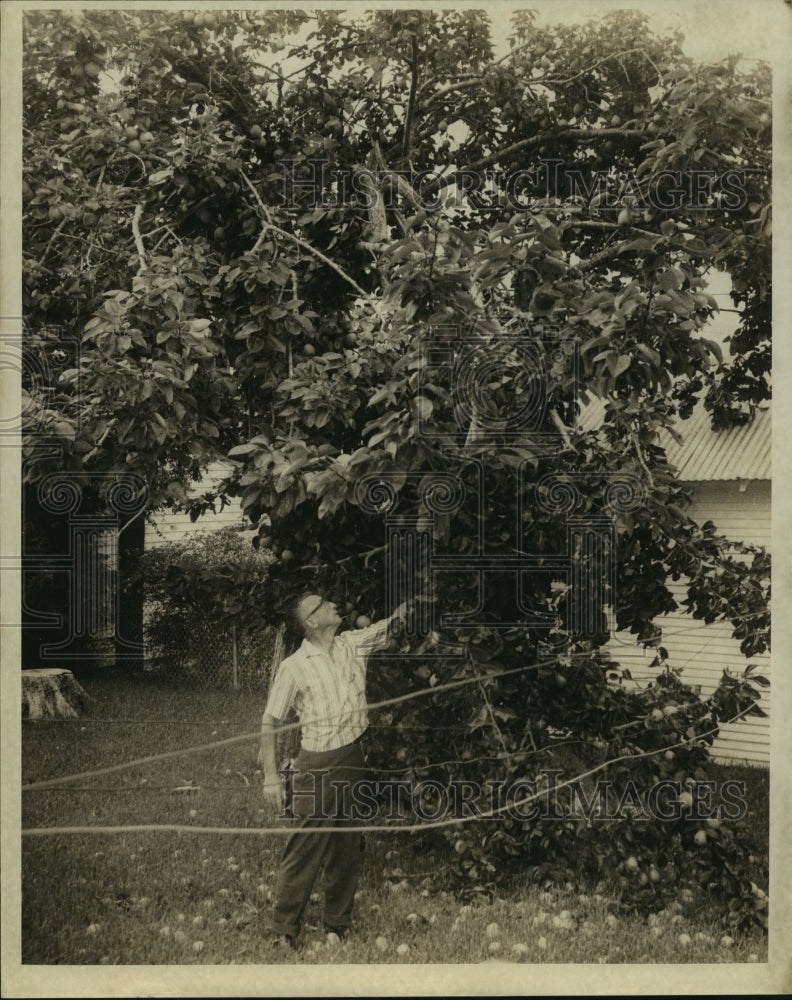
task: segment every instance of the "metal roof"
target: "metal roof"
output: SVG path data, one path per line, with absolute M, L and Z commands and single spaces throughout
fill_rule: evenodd
M 668 432 L 661 432 L 659 444 L 665 448 L 669 463 L 676 469 L 680 480 L 691 482 L 750 480 L 771 480 L 772 443 L 770 406 L 758 408 L 751 423 L 717 431 L 711 430 L 709 413 L 699 403 L 688 420 L 678 420 L 674 428 L 683 440 L 679 444 Z M 582 412 L 578 424 L 584 429 L 597 429 L 601 424 L 605 406 L 597 399 Z
M 676 468 L 680 479 L 685 481 L 770 480 L 772 443 L 770 408 L 757 409 L 753 420 L 747 424 L 717 431 L 712 430 L 710 424 L 711 415 L 701 406 L 697 406 L 688 420 L 678 422 L 675 428 L 683 439 L 681 445 L 667 434 L 662 442 L 670 464 Z

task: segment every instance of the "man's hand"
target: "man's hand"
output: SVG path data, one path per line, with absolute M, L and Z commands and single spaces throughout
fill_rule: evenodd
M 266 776 L 263 785 L 263 791 L 266 804 L 276 807 L 280 812 L 284 805 L 284 785 L 280 775 Z

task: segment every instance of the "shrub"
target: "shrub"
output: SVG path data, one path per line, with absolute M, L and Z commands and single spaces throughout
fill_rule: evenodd
M 267 627 L 262 615 L 262 606 L 267 599 L 267 570 L 270 560 L 266 551 L 259 552 L 252 547 L 242 528 L 229 527 L 210 533 L 202 533 L 181 542 L 171 542 L 146 552 L 141 562 L 141 572 L 146 594 L 145 627 L 148 665 L 163 665 L 168 674 L 222 682 L 230 677 L 234 641 L 250 687 L 251 674 L 263 682 L 262 662 L 272 642 L 272 629 Z

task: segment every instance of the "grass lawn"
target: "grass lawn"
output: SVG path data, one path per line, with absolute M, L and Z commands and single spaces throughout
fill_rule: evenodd
M 75 834 L 22 838 L 22 961 L 27 964 L 93 964 L 380 963 L 480 962 L 489 959 L 534 963 L 767 962 L 766 938 L 757 931 L 725 942 L 718 912 L 709 899 L 689 896 L 650 918 L 619 916 L 607 886 L 571 886 L 550 892 L 518 884 L 494 902 L 463 906 L 452 894 L 429 889 L 441 856 L 423 854 L 415 838 L 403 833 L 367 835 L 365 869 L 356 904 L 354 932 L 345 943 L 328 946 L 321 931 L 321 901 L 317 895 L 310 904 L 298 951 L 282 955 L 266 943 L 274 880 L 282 839 L 275 835 L 150 832 Z M 76 675 L 94 701 L 80 720 L 23 723 L 23 784 L 103 768 L 171 750 L 205 744 L 258 730 L 264 700 L 250 695 L 186 690 L 144 679 Z M 256 765 L 257 739 L 23 793 L 23 826 L 176 824 L 250 828 L 283 824 L 264 811 Z M 723 775 L 746 780 L 757 867 L 767 867 L 769 774 L 764 769 L 728 767 Z

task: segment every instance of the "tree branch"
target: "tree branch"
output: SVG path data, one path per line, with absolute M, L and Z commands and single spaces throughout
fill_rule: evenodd
M 62 230 L 67 220 L 66 217 L 62 218 L 53 232 L 40 258 L 40 263 L 43 264 L 53 243 Z
M 619 127 L 584 130 L 573 128 L 559 128 L 520 140 L 472 163 L 464 166 L 458 171 L 453 171 L 447 178 L 440 178 L 427 184 L 422 190 L 422 194 L 432 194 L 437 189 L 446 187 L 453 182 L 456 174 L 465 171 L 477 172 L 491 166 L 496 163 L 513 158 L 516 154 L 528 148 L 541 146 L 553 138 L 568 137 L 584 140 L 614 136 L 638 138 L 645 138 L 646 134 L 642 131 L 633 129 L 624 129 Z
M 549 410 L 552 421 L 561 435 L 567 449 L 571 449 L 572 447 L 569 433 L 569 429 L 565 426 L 557 412 L 553 407 Z
M 264 216 L 265 228 L 262 234 L 268 230 L 272 231 L 288 239 L 303 248 L 332 269 L 349 284 L 363 297 L 368 300 L 370 296 L 357 282 L 333 261 L 307 242 L 294 234 L 282 229 L 269 221 L 269 211 L 250 180 L 243 170 L 239 172 L 241 176 L 253 194 Z
M 612 59 L 618 59 L 622 56 L 641 52 L 656 71 L 659 83 L 662 79 L 662 73 L 643 47 L 636 47 L 616 53 L 612 53 L 565 79 L 540 78 L 528 82 L 535 83 L 553 84 L 563 86 L 589 73 L 596 68 Z M 513 49 L 493 64 L 497 66 L 534 44 L 533 40 Z
M 650 489 L 654 489 L 654 482 L 652 474 L 645 461 L 641 448 L 635 433 L 631 431 L 630 435 L 638 461 L 646 476 Z
M 143 209 L 142 203 L 138 203 L 133 214 L 131 225 L 140 263 L 138 273 L 146 271 L 148 266 L 147 264 L 145 250 L 140 231 L 139 225 Z
M 410 64 L 411 72 L 411 80 L 410 91 L 407 110 L 405 119 L 403 140 L 402 145 L 402 158 L 406 159 L 410 149 L 410 143 L 416 99 L 418 79 L 418 48 L 416 35 L 413 33 L 411 41 L 411 60 Z

